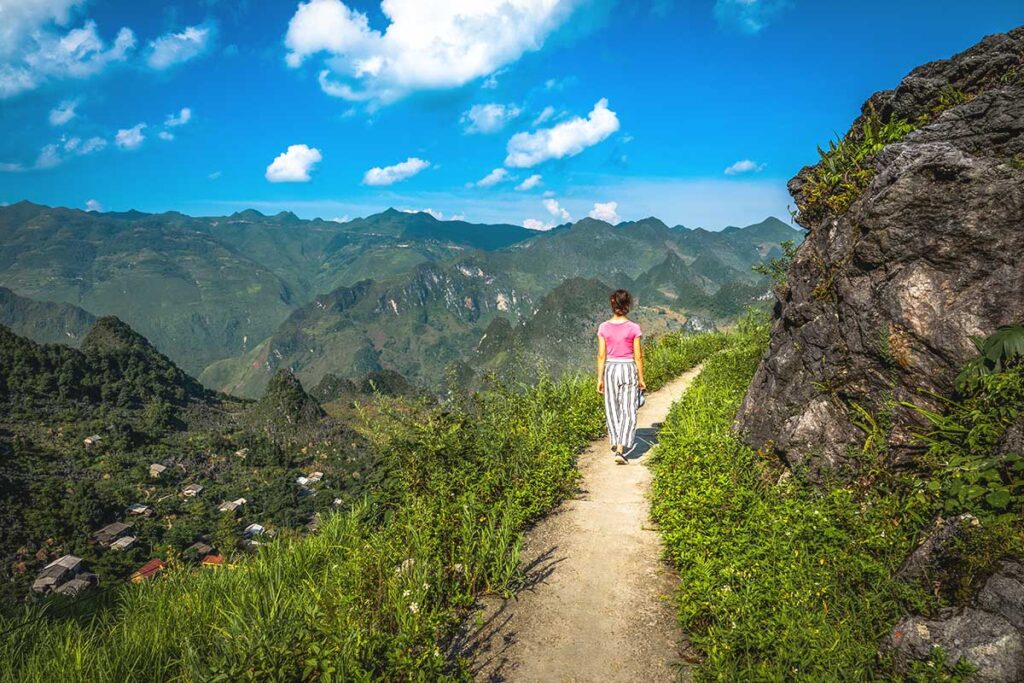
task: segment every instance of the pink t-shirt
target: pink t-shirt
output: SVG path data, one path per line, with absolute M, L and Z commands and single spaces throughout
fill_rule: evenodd
M 634 322 L 628 320 L 620 323 L 615 323 L 608 321 L 602 322 L 598 329 L 598 336 L 603 337 L 606 343 L 607 357 L 619 359 L 633 359 L 633 343 L 635 338 L 642 336 L 642 332 L 640 326 Z

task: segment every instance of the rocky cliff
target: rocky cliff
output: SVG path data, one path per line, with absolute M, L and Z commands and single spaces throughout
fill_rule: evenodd
M 1024 30 L 989 37 L 959 55 L 914 69 L 895 89 L 873 94 L 845 138 L 823 152 L 821 163 L 803 169 L 788 185 L 800 211 L 797 220 L 809 231 L 788 272 L 788 284 L 778 289 L 770 346 L 738 415 L 737 428 L 751 446 L 774 448 L 789 465 L 816 480 L 845 471 L 851 449 L 863 445 L 866 434 L 855 425 L 862 408 L 886 431 L 895 465 L 913 451 L 914 413 L 898 406 L 901 400 L 928 406 L 928 393 L 949 394 L 961 365 L 976 353 L 969 336 L 990 334 L 997 327 L 1024 319 Z

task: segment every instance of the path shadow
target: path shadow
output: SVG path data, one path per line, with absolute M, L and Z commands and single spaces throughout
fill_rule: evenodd
M 517 638 L 517 633 L 509 628 L 519 596 L 524 591 L 532 591 L 549 577 L 565 558 L 556 556 L 559 546 L 551 546 L 542 552 L 524 567 L 522 580 L 516 585 L 514 594 L 508 598 L 488 596 L 481 600 L 475 616 L 467 619 L 448 647 L 448 658 L 451 662 L 457 657 L 463 657 L 472 664 L 470 672 L 474 679 L 497 683 L 508 680 L 511 663 L 507 653 Z M 479 678 L 485 671 L 487 677 Z
M 627 460 L 632 461 L 642 458 L 653 446 L 657 444 L 657 435 L 663 423 L 654 423 L 651 427 L 639 428 L 636 431 L 636 448 L 627 456 Z

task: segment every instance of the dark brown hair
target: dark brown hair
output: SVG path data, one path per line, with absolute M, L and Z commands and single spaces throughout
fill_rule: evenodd
M 632 298 L 629 292 L 623 289 L 619 289 L 610 294 L 609 298 L 612 311 L 616 315 L 624 316 L 627 315 L 632 304 Z

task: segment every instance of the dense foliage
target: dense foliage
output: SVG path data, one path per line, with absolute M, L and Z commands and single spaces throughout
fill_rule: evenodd
M 1021 550 L 1021 476 L 1018 457 L 993 463 L 991 448 L 1012 419 L 1024 411 L 1020 372 L 987 379 L 981 392 L 948 406 L 946 429 L 932 433 L 931 468 L 898 476 L 867 463 L 866 476 L 856 482 L 816 489 L 792 476 L 769 455 L 747 449 L 731 432 L 732 419 L 766 344 L 766 330 L 747 326 L 736 344 L 713 356 L 688 393 L 671 409 L 656 453 L 652 511 L 660 526 L 669 556 L 680 572 L 679 612 L 682 624 L 704 659 L 697 671 L 697 680 L 806 681 L 895 680 L 904 674 L 915 680 L 945 680 L 942 666 L 922 667 L 907 674 L 896 673 L 879 650 L 880 641 L 905 610 L 929 610 L 948 600 L 963 600 L 1002 554 Z M 935 579 L 930 596 L 920 586 L 901 583 L 893 575 L 935 514 L 966 511 L 980 515 L 983 522 L 964 539 L 963 563 Z M 879 457 L 871 443 L 862 457 Z M 966 489 L 976 493 L 963 501 L 956 495 Z
M 464 677 L 457 663 L 448 662 L 442 649 L 464 610 L 480 591 L 509 591 L 518 579 L 518 551 L 522 528 L 576 488 L 575 454 L 604 430 L 602 404 L 591 376 L 542 381 L 526 389 L 495 384 L 470 398 L 451 397 L 441 404 L 426 399 L 381 397 L 364 409 L 364 431 L 378 458 L 376 484 L 347 512 L 323 516 L 318 533 L 304 538 L 283 535 L 250 558 L 240 558 L 220 570 L 199 570 L 176 562 L 159 580 L 125 588 L 82 614 L 45 619 L 36 609 L 0 624 L 0 631 L 16 627 L 0 647 L 0 680 L 162 681 L 172 677 L 187 680 L 439 680 Z M 724 345 L 721 336 L 653 339 L 648 345 L 649 378 L 654 388 Z

